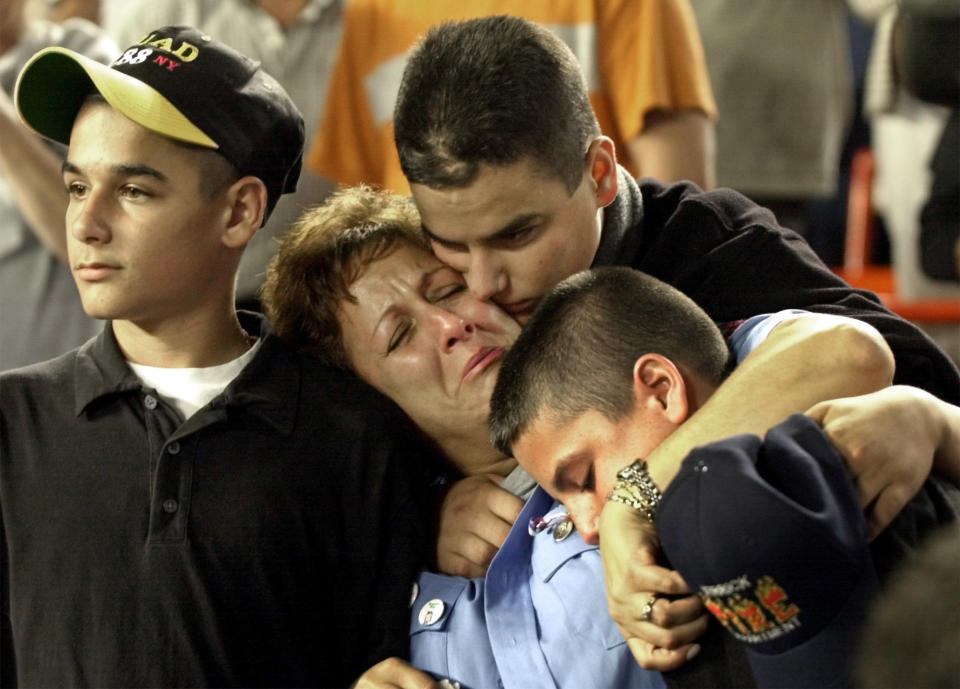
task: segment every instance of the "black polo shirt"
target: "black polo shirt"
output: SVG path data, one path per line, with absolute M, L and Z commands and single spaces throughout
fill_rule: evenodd
M 226 390 L 186 422 L 152 390 L 144 388 L 124 360 L 109 325 L 99 337 L 56 360 L 0 375 L 0 491 L 3 640 L 0 658 L 5 686 L 347 686 L 366 668 L 388 655 L 407 655 L 410 582 L 426 560 L 428 533 L 411 486 L 419 485 L 423 444 L 399 409 L 360 381 L 287 349 L 253 314 L 243 314 L 245 328 L 264 338 L 260 351 Z

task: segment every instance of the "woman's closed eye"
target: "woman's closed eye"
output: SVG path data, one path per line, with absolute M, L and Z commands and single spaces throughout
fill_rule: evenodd
M 398 323 L 390 338 L 387 349 L 387 353 L 388 355 L 398 348 L 407 340 L 412 328 L 412 325 L 409 320 L 405 320 Z
M 430 302 L 436 303 L 456 296 L 466 290 L 466 285 L 462 283 L 452 283 L 432 291 Z

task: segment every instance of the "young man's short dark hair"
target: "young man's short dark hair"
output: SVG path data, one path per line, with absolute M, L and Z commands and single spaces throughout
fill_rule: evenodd
M 509 16 L 494 16 L 441 25 L 429 31 L 411 55 L 402 80 L 394 114 L 395 139 L 404 173 L 411 183 L 437 187 L 465 186 L 475 177 L 479 164 L 506 165 L 528 156 L 542 165 L 544 174 L 561 177 L 571 193 L 581 182 L 585 153 L 590 140 L 601 135 L 578 63 L 569 48 L 554 33 L 528 20 Z

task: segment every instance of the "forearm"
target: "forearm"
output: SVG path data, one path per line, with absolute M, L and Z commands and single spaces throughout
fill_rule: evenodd
M 67 257 L 65 223 L 65 213 L 68 200 L 61 181 L 61 159 L 36 135 L 25 128 L 18 120 L 13 103 L 5 92 L 0 91 L 0 138 L 3 142 L 0 152 L 0 173 L 11 190 L 20 212 L 39 240 L 53 253 L 66 263 Z
M 664 441 L 646 460 L 650 476 L 661 489 L 665 489 L 677 472 L 684 458 L 694 447 L 740 433 L 762 434 L 791 414 L 802 412 L 819 401 L 873 392 L 890 384 L 893 374 L 893 358 L 887 345 L 875 330 L 860 322 L 831 316 L 809 315 L 785 322 L 773 330 L 768 338 L 751 353 L 695 414 Z
M 894 417 L 876 415 L 885 428 L 868 427 L 871 439 L 882 439 L 899 456 L 909 456 L 912 452 L 917 451 L 932 457 L 932 471 L 960 487 L 960 407 L 943 401 L 924 390 L 910 386 L 894 386 L 882 392 L 882 397 L 876 396 L 855 400 L 858 410 L 871 410 L 870 402 L 872 398 L 892 400 L 909 415 Z M 897 446 L 894 438 L 885 438 L 883 432 L 895 432 L 904 446 Z M 858 439 L 849 444 L 858 447 L 867 445 L 866 439 Z
M 939 439 L 934 455 L 933 470 L 941 476 L 960 486 L 960 407 L 944 402 L 925 392 L 917 391 L 923 394 L 937 429 L 936 435 Z
M 702 188 L 709 189 L 715 187 L 715 124 L 702 110 L 686 109 L 674 111 L 657 110 L 647 115 L 645 129 L 634 138 L 627 142 L 628 153 L 636 168 L 640 177 L 652 177 L 663 182 L 690 180 Z

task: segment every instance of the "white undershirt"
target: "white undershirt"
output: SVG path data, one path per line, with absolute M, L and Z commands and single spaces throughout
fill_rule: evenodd
M 253 346 L 236 359 L 216 366 L 193 368 L 167 368 L 150 366 L 128 362 L 135 373 L 144 385 L 155 389 L 161 398 L 174 405 L 186 420 L 220 393 L 234 380 L 253 357 L 260 346 L 261 340 L 257 339 Z

